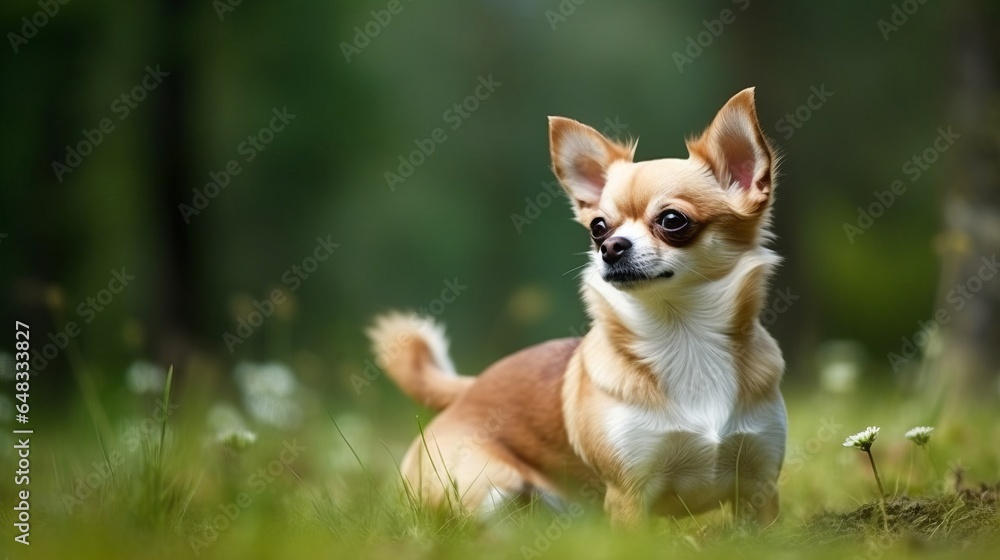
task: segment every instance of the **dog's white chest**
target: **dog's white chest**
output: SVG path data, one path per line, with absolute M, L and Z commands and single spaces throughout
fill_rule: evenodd
M 610 438 L 625 464 L 644 464 L 665 453 L 698 442 L 699 446 L 716 446 L 728 433 L 734 419 L 739 389 L 735 363 L 726 339 L 718 334 L 706 331 L 696 332 L 680 329 L 664 329 L 662 333 L 638 342 L 634 350 L 638 355 L 647 356 L 647 363 L 658 375 L 667 405 L 657 409 L 621 403 L 608 413 L 606 423 Z
M 675 496 L 684 502 L 684 507 L 696 512 L 713 506 L 732 497 L 740 476 L 767 479 L 777 475 L 784 453 L 786 423 L 784 407 L 779 397 L 776 401 L 758 405 L 747 411 L 740 411 L 717 404 L 698 410 L 685 406 L 667 405 L 664 409 L 655 410 L 622 404 L 609 410 L 605 419 L 608 440 L 630 480 L 637 481 L 644 487 L 647 499 L 654 500 L 663 495 Z
M 604 419 L 606 435 L 618 461 L 630 478 L 644 485 L 648 500 L 666 494 L 679 497 L 691 511 L 711 507 L 730 497 L 737 478 L 736 469 L 740 463 L 740 473 L 752 475 L 759 469 L 765 477 L 776 474 L 784 453 L 786 414 L 781 399 L 748 407 L 738 404 L 739 383 L 732 355 L 715 346 L 710 339 L 699 337 L 699 341 L 684 340 L 678 345 L 694 352 L 684 352 L 663 348 L 659 354 L 647 351 L 646 356 L 654 356 L 653 366 L 660 372 L 667 405 L 657 408 L 621 403 L 609 408 Z M 747 472 L 746 459 L 751 459 L 755 465 Z
M 636 405 L 620 404 L 609 410 L 605 418 L 608 440 L 614 449 L 616 458 L 632 476 L 645 480 L 667 473 L 678 483 L 687 485 L 698 481 L 681 479 L 696 478 L 705 483 L 712 481 L 720 445 L 729 434 L 729 420 L 732 406 L 726 407 L 719 403 L 703 403 L 707 406 L 701 409 L 672 403 L 661 409 L 651 409 Z

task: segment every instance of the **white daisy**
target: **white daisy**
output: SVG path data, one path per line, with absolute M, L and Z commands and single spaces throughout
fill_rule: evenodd
M 284 429 L 297 427 L 302 421 L 303 413 L 295 397 L 298 387 L 297 379 L 291 369 L 286 365 L 275 362 L 261 364 L 241 361 L 236 367 L 234 373 L 236 381 L 243 395 L 244 406 L 248 414 L 256 420 Z
M 875 440 L 880 430 L 880 428 L 876 426 L 872 426 L 861 432 L 847 437 L 843 445 L 846 447 L 854 447 L 867 452 Z
M 266 395 L 282 397 L 291 396 L 297 387 L 297 381 L 293 372 L 288 366 L 277 362 L 261 363 L 242 362 L 236 365 L 234 373 L 236 382 L 244 394 L 255 395 Z
M 922 427 L 914 427 L 905 433 L 905 437 L 921 447 L 929 443 L 934 427 L 924 426 Z
M 218 434 L 230 430 L 240 428 L 245 428 L 246 424 L 242 415 L 238 409 L 233 405 L 226 402 L 220 402 L 212 405 L 207 415 L 206 422 L 208 429 L 213 433 Z
M 257 439 L 257 435 L 249 430 L 241 428 L 233 428 L 219 433 L 216 437 L 216 442 L 224 446 L 237 451 L 245 449 L 255 443 Z

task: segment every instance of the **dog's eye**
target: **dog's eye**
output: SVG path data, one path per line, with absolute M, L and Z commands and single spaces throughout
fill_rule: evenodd
M 608 230 L 605 220 L 602 218 L 596 218 L 591 222 L 590 226 L 592 237 L 595 239 L 599 239 L 603 237 L 607 234 Z
M 658 223 L 663 229 L 670 233 L 679 233 L 690 225 L 690 221 L 688 217 L 681 213 L 675 210 L 668 210 L 659 217 Z

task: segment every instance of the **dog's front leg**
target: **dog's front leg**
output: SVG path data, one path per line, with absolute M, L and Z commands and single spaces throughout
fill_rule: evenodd
M 604 506 L 605 512 L 609 515 L 612 526 L 617 529 L 634 529 L 642 526 L 647 519 L 647 512 L 642 496 L 642 489 L 626 489 L 613 485 L 609 485 L 606 492 Z

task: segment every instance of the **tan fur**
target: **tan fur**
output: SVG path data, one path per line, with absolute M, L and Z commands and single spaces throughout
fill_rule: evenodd
M 579 338 L 552 341 L 520 351 L 496 363 L 481 374 L 474 385 L 423 430 L 423 435 L 412 444 L 401 467 L 413 490 L 424 503 L 472 511 L 481 507 L 493 487 L 510 496 L 524 495 L 541 490 L 564 497 L 584 483 L 597 479 L 570 448 L 562 416 L 562 387 L 566 367 L 579 343 Z
M 719 506 L 714 494 L 681 497 L 680 492 L 658 492 L 674 472 L 693 477 L 707 464 L 742 481 L 734 495 L 720 498 L 767 525 L 778 515 L 778 499 L 773 487 L 781 460 L 752 436 L 736 434 L 718 442 L 718 448 L 707 447 L 697 434 L 673 433 L 673 447 L 682 451 L 640 469 L 609 432 L 609 414 L 660 413 L 676 404 L 644 341 L 641 322 L 626 317 L 597 285 L 584 280 L 582 295 L 594 326 L 584 338 L 551 341 L 513 354 L 493 365 L 475 379 L 458 377 L 434 350 L 443 346 L 443 333 L 429 321 L 401 315 L 381 320 L 371 332 L 380 361 L 405 392 L 426 405 L 442 410 L 411 446 L 400 468 L 410 488 L 423 503 L 465 510 L 489 510 L 505 499 L 541 492 L 577 502 L 582 487 L 603 493 L 605 508 L 616 526 L 640 525 L 649 513 L 683 515 Z M 710 335 L 724 337 L 735 380 L 734 414 L 750 414 L 760 406 L 781 405 L 778 387 L 783 366 L 780 350 L 759 321 L 773 258 L 759 247 L 767 239 L 777 162 L 757 120 L 751 89 L 733 96 L 701 136 L 688 142 L 690 158 L 632 162 L 636 145 L 610 141 L 591 128 L 566 118 L 550 117 L 550 139 L 553 170 L 571 199 L 577 220 L 587 228 L 596 216 L 606 221 L 608 229 L 644 227 L 659 257 L 682 253 L 693 271 L 659 284 L 668 294 L 660 294 L 655 286 L 638 288 L 632 295 L 650 317 L 680 321 L 695 317 L 686 298 L 715 282 L 733 282 L 726 296 L 732 298 L 730 321 Z M 657 228 L 656 221 L 665 207 L 683 211 L 693 222 L 682 238 Z M 699 371 L 684 371 L 683 376 L 699 376 Z
M 604 369 L 603 361 L 617 352 L 611 346 L 611 338 L 592 331 L 585 338 L 577 356 L 569 365 L 563 390 L 565 421 L 571 426 L 572 434 L 570 440 L 574 448 L 583 455 L 608 486 L 617 487 L 628 484 L 623 466 L 614 453 L 600 426 L 601 411 L 614 402 L 639 402 L 652 405 L 663 398 L 659 391 L 639 385 L 646 374 L 635 368 L 626 366 L 621 369 L 608 368 L 614 373 L 615 384 L 598 383 L 592 376 L 593 372 L 588 370 L 588 364 Z
M 765 297 L 766 280 L 764 271 L 758 270 L 745 280 L 739 289 L 737 297 L 738 307 L 732 326 L 732 348 L 737 360 L 737 368 L 739 375 L 741 401 L 752 403 L 770 397 L 778 390 L 780 376 L 774 373 L 784 370 L 780 350 L 772 337 L 755 320 L 761 310 Z

